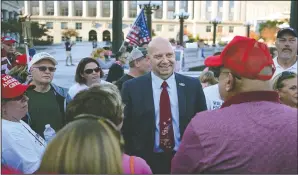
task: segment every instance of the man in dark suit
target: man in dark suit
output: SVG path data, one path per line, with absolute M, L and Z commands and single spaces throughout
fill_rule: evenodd
M 123 100 L 125 104 L 124 114 L 123 133 L 126 145 L 125 149 L 127 154 L 139 156 L 145 159 L 152 169 L 153 173 L 170 173 L 171 159 L 178 149 L 184 131 L 194 115 L 199 112 L 206 110 L 206 106 L 205 97 L 199 80 L 194 78 L 188 77 L 174 73 L 175 63 L 175 56 L 170 42 L 166 39 L 160 37 L 156 37 L 148 44 L 148 52 L 149 58 L 152 68 L 152 72 L 140 77 L 128 81 L 124 83 L 121 91 Z

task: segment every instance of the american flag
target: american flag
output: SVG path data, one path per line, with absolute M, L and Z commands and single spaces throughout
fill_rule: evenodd
M 132 26 L 126 38 L 127 39 L 128 39 L 130 44 L 139 46 L 141 44 L 145 42 L 147 42 L 151 41 L 150 34 L 149 36 L 149 31 L 147 26 L 146 19 L 144 12 L 144 10 L 143 8 L 137 17 L 137 18 L 135 22 Z

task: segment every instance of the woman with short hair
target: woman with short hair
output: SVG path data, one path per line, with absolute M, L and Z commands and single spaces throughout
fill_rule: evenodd
M 73 122 L 68 124 L 58 132 L 55 138 L 49 144 L 43 156 L 41 164 L 38 172 L 41 173 L 74 174 L 122 174 L 122 166 L 121 161 L 124 142 L 120 132 L 112 122 L 103 117 L 90 114 L 82 114 L 75 117 Z
M 280 99 L 282 103 L 287 105 L 291 107 L 298 108 L 298 100 L 297 81 L 297 74 L 293 72 L 287 71 L 283 71 L 285 72 L 280 73 L 274 77 L 273 82 L 273 89 L 277 91 L 279 94 Z
M 99 64 L 96 60 L 92 58 L 86 57 L 87 58 L 83 58 L 79 63 L 76 70 L 75 79 L 76 83 L 72 86 L 70 88 L 68 92 L 69 96 L 70 94 L 71 99 L 79 92 L 88 88 L 95 84 L 105 84 L 109 83 L 101 79 L 104 75 L 104 74 Z
M 25 117 L 28 110 L 28 98 L 25 93 L 29 88 L 33 88 L 34 86 L 23 85 L 15 79 L 9 75 L 1 75 L 1 86 L 2 96 L 1 101 L 2 123 L 2 164 L 6 166 L 10 167 L 25 174 L 31 174 L 35 172 L 39 167 L 42 155 L 46 147 L 46 143 L 43 138 L 33 131 L 29 125 L 22 121 L 22 118 Z
M 203 88 L 213 85 L 217 84 L 218 82 L 215 77 L 213 72 L 211 71 L 205 71 L 207 72 L 203 72 L 201 73 L 199 78 Z

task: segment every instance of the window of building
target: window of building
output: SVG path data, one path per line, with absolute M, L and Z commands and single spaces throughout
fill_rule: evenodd
M 175 7 L 175 1 L 168 1 L 168 7 L 167 11 L 168 9 L 167 14 L 167 19 L 174 19 Z
M 60 15 L 63 16 L 68 16 L 68 1 L 60 1 Z
M 111 5 L 110 1 L 104 1 L 100 2 L 102 3 L 102 10 L 101 8 L 102 13 L 102 17 L 110 17 L 110 3 Z
M 62 36 L 61 39 L 61 41 L 66 41 L 66 37 L 64 36 Z
M 49 29 L 53 29 L 53 22 L 46 22 L 46 28 Z
M 96 17 L 96 1 L 87 1 L 88 11 L 89 14 L 87 15 L 91 17 Z
M 211 26 L 206 26 L 206 31 L 207 33 L 211 32 Z
M 235 1 L 231 0 L 229 2 L 229 8 L 234 8 L 234 2 Z
M 53 42 L 54 38 L 53 36 L 47 36 L 47 40 Z
M 154 15 L 156 19 L 162 19 L 163 17 L 163 1 L 159 1 L 161 2 L 160 8 L 159 6 L 159 9 L 154 12 Z
M 212 16 L 211 12 L 206 12 L 206 20 L 210 20 L 208 21 L 212 20 L 212 18 L 211 20 Z
M 31 8 L 31 14 L 34 15 L 39 15 L 39 1 L 32 1 L 30 2 Z
M 212 1 L 206 1 L 206 6 L 205 11 L 206 17 L 205 15 L 206 19 L 207 20 L 211 20 L 211 16 L 212 18 L 211 13 Z
M 82 23 L 75 23 L 76 29 L 82 29 Z
M 157 24 L 156 27 L 156 31 L 160 32 L 161 30 L 162 32 L 162 24 Z
M 54 1 L 45 1 L 45 11 L 46 15 L 51 16 L 55 15 L 54 14 Z
M 128 5 L 129 11 L 128 9 L 129 14 L 129 18 L 135 18 L 137 15 L 137 10 L 138 6 L 137 5 L 137 1 L 128 1 Z
M 74 15 L 77 16 L 82 16 L 82 2 L 80 1 L 75 1 L 73 2 L 74 4 Z
M 234 26 L 229 26 L 229 33 L 234 33 Z
M 76 42 L 82 42 L 82 37 L 76 37 Z
M 223 26 L 217 26 L 217 33 L 222 33 L 223 29 Z
M 66 22 L 61 22 L 61 29 L 68 29 L 68 23 Z
M 180 1 L 179 7 L 181 7 L 178 9 L 184 9 L 187 13 L 188 11 L 188 1 Z
M 169 25 L 168 31 L 170 32 L 174 32 L 175 26 L 176 25 Z

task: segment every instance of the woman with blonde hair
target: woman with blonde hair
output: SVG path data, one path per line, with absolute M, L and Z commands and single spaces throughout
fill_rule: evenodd
M 82 114 L 75 117 L 73 122 L 66 125 L 63 129 L 59 131 L 54 139 L 49 144 L 43 156 L 41 164 L 38 172 L 41 173 L 74 174 L 122 174 L 122 162 L 121 164 L 123 146 L 124 142 L 120 132 L 114 124 L 110 121 L 108 119 L 90 114 Z
M 21 54 L 23 55 L 18 55 L 16 58 L 16 65 L 10 70 L 9 75 L 10 75 L 19 81 L 19 82 L 24 83 L 29 80 L 26 78 L 28 77 L 28 73 L 27 58 L 26 54 Z
M 215 77 L 213 72 L 211 71 L 205 71 L 207 72 L 202 72 L 199 78 L 203 88 L 213 85 L 217 84 L 218 82 Z
M 66 118 L 67 122 L 71 122 L 76 119 L 72 117 L 82 114 L 90 114 L 103 117 L 107 119 L 112 122 L 120 130 L 122 126 L 124 116 L 123 112 L 124 104 L 123 106 L 121 95 L 116 85 L 110 84 L 105 84 L 101 85 L 95 85 L 87 90 L 79 92 L 74 98 L 68 105 L 66 111 Z M 122 158 L 122 163 L 123 173 L 128 174 L 152 174 L 152 172 L 145 160 L 139 157 L 127 155 L 128 154 L 123 153 Z

